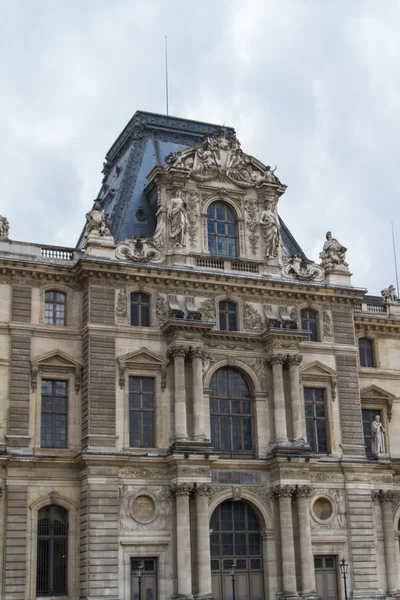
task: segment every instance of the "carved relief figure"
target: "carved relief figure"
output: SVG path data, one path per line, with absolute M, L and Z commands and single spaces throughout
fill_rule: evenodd
M 265 244 L 265 258 L 273 258 L 277 256 L 279 247 L 280 233 L 279 219 L 277 214 L 273 208 L 273 204 L 269 202 L 266 209 L 261 213 L 260 223 L 262 228 Z
M 396 289 L 392 283 L 388 288 L 384 288 L 381 292 L 383 298 L 385 303 L 397 303 L 398 299 L 398 297 L 396 293 Z
M 228 165 L 227 173 L 232 180 L 238 182 L 252 184 L 252 167 L 250 158 L 246 155 L 244 155 L 242 149 L 238 148 L 231 152 L 230 159 Z
M 0 238 L 3 238 L 8 239 L 9 235 L 9 223 L 7 218 L 2 216 L 0 216 Z
M 348 263 L 345 261 L 347 249 L 339 243 L 336 239 L 332 237 L 332 234 L 329 230 L 326 234 L 326 242 L 324 243 L 323 250 L 320 254 L 321 264 L 325 269 L 334 267 L 336 265 L 348 267 Z
M 191 173 L 201 180 L 213 179 L 218 173 L 221 165 L 217 148 L 213 148 L 210 143 L 210 138 L 206 138 L 201 147 L 196 152 L 194 166 Z
M 156 213 L 157 223 L 156 229 L 152 237 L 154 243 L 157 248 L 161 248 L 164 247 L 165 225 L 165 217 L 166 209 L 160 205 Z
M 185 247 L 185 237 L 187 226 L 186 201 L 181 196 L 180 190 L 178 190 L 177 195 L 169 200 L 167 213 L 167 217 L 170 223 L 170 237 L 176 239 L 175 246 L 181 247 Z
M 383 426 L 379 415 L 377 415 L 372 423 L 372 428 L 371 451 L 372 455 L 376 456 L 379 454 L 386 452 L 385 447 L 385 440 L 384 435 L 386 431 Z
M 88 237 L 90 233 L 94 232 L 100 236 L 104 236 L 111 235 L 109 228 L 108 219 L 108 214 L 103 212 L 101 209 L 101 204 L 99 200 L 95 200 L 92 210 L 86 214 L 86 226 L 85 237 Z

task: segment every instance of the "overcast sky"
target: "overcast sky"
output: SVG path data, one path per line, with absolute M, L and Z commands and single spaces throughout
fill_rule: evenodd
M 277 175 L 289 186 L 279 205 L 279 212 L 308 256 L 316 261 L 328 229 L 346 247 L 354 284 L 376 294 L 395 280 L 391 233 L 393 220 L 400 259 L 399 159 L 400 99 L 400 0 L 163 0 L 0 0 L 1 90 L 0 98 L 1 178 L 0 214 L 9 217 L 11 238 L 57 245 L 74 246 L 84 223 L 84 217 L 99 189 L 104 155 L 136 110 L 165 113 L 164 35 L 169 35 L 170 115 L 235 126 L 243 150 L 267 164 L 278 165 Z

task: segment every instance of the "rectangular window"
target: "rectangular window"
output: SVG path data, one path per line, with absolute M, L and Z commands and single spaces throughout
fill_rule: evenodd
M 306 417 L 307 440 L 312 450 L 318 453 L 328 453 L 327 425 L 325 395 L 325 389 L 321 388 L 304 388 L 305 411 Z
M 377 415 L 381 417 L 381 411 L 377 409 L 362 409 L 363 426 L 364 440 L 366 456 L 368 457 L 372 456 L 371 444 L 372 438 L 372 423 Z
M 47 380 L 42 380 L 41 396 L 41 448 L 67 448 L 67 417 L 68 387 L 67 381 Z
M 129 379 L 129 443 L 131 447 L 154 447 L 155 443 L 154 439 L 155 409 L 154 384 L 154 378 L 130 376 Z

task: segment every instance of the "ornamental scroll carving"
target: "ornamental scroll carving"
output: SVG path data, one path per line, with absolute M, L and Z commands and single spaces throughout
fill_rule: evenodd
M 170 523 L 171 502 L 169 486 L 148 487 L 135 489 L 131 486 L 123 485 L 120 489 L 120 526 L 122 530 L 160 530 L 169 529 Z
M 199 211 L 199 193 L 192 191 L 185 191 L 184 194 L 186 201 L 186 206 L 188 226 L 188 235 L 190 244 L 192 248 L 196 248 L 196 243 L 197 237 L 199 230 L 200 216 Z
M 161 324 L 165 322 L 168 318 L 168 312 L 167 305 L 165 300 L 162 296 L 158 295 L 157 294 L 156 305 L 156 318 L 158 323 Z
M 323 281 L 325 277 L 323 268 L 315 263 L 298 255 L 284 255 L 282 258 L 282 263 L 283 265 L 281 271 L 284 277 L 296 279 L 300 281 Z
M 216 306 L 215 302 L 212 298 L 208 298 L 202 302 L 199 308 L 199 311 L 204 321 L 210 321 L 215 322 L 216 320 Z
M 136 263 L 161 262 L 165 258 L 163 253 L 157 246 L 153 238 L 136 237 L 134 238 L 125 240 L 119 243 L 116 248 L 115 255 L 117 259 L 129 261 Z
M 120 288 L 117 293 L 116 308 L 116 314 L 117 318 L 121 319 L 125 319 L 128 317 L 127 298 L 127 293 L 125 288 Z
M 323 311 L 323 328 L 324 336 L 327 337 L 331 337 L 333 336 L 332 325 L 332 321 L 330 315 L 327 311 Z
M 246 214 L 247 214 L 246 224 L 248 232 L 248 239 L 251 250 L 253 254 L 256 254 L 259 237 L 259 229 L 258 206 L 256 200 L 250 198 L 246 198 L 245 203 Z
M 136 468 L 128 468 L 120 470 L 119 475 L 121 478 L 132 479 L 169 479 L 169 473 L 167 469 L 162 469 L 144 468 L 138 467 Z

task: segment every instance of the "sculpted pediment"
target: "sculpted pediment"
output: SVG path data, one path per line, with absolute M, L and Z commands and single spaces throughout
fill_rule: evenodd
M 313 361 L 313 362 L 302 368 L 300 372 L 302 376 L 309 376 L 307 377 L 315 376 L 336 377 L 336 371 L 325 365 L 319 361 Z
M 168 363 L 168 360 L 152 352 L 146 348 L 143 347 L 136 351 L 125 354 L 117 358 L 119 369 L 119 384 L 122 389 L 125 385 L 125 373 L 127 369 L 136 369 L 140 367 L 151 373 L 161 373 L 161 388 L 165 390 L 166 380 L 166 367 Z
M 68 373 L 75 373 L 75 390 L 79 391 L 81 384 L 81 375 L 82 367 L 81 363 L 64 352 L 60 350 L 55 350 L 44 354 L 32 359 L 31 362 L 31 385 L 32 391 L 35 391 L 37 386 L 38 373 L 41 372 L 64 375 Z
M 393 400 L 397 397 L 393 394 L 373 384 L 361 390 L 361 396 L 364 398 L 378 398 L 387 399 L 389 398 Z

